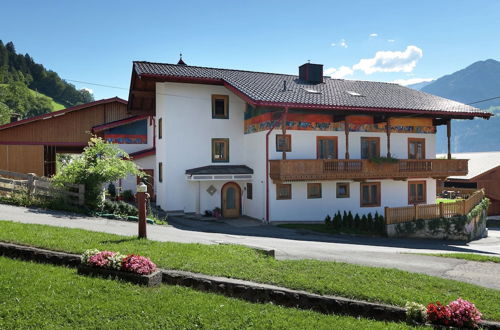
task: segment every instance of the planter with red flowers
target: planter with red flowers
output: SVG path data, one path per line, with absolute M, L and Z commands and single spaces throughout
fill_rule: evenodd
M 475 305 L 469 301 L 459 298 L 456 300 L 451 302 L 447 305 L 443 305 L 439 302 L 434 303 L 430 303 L 426 306 L 413 302 L 408 302 L 406 305 L 407 318 L 410 323 L 417 324 L 422 324 L 426 323 L 432 325 L 436 328 L 469 329 L 475 329 L 482 325 L 481 317 L 482 315 Z
M 150 286 L 156 286 L 160 284 L 162 280 L 162 273 L 157 268 L 155 264 L 148 258 L 137 255 L 123 255 L 118 252 L 108 251 L 101 251 L 95 249 L 85 251 L 81 256 L 81 263 L 78 267 L 78 274 L 95 276 L 109 278 L 118 278 L 132 283 Z

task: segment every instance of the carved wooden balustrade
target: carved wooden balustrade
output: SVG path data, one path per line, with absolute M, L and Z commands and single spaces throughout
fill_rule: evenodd
M 298 159 L 288 160 L 270 160 L 270 176 L 272 180 L 280 182 L 289 181 L 335 180 L 357 180 L 380 179 L 391 179 L 404 180 L 410 178 L 445 178 L 449 176 L 456 176 L 467 175 L 468 171 L 468 160 L 464 159 L 423 159 L 419 160 L 409 159 L 400 159 L 395 162 L 383 162 L 379 163 L 363 159 L 308 159 L 306 160 Z

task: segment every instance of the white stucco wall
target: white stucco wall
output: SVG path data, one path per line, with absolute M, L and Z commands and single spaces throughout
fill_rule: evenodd
M 164 210 L 182 210 L 186 212 L 195 212 L 196 205 L 194 196 L 197 192 L 194 185 L 185 179 L 185 170 L 214 164 L 229 165 L 245 165 L 243 142 L 244 134 L 243 130 L 245 102 L 224 87 L 218 86 L 195 84 L 163 83 L 156 83 L 156 119 L 163 118 L 163 138 L 157 141 L 157 163 L 163 161 L 163 183 L 156 182 L 158 203 Z M 212 163 L 211 142 L 213 138 L 229 138 L 229 163 Z M 212 113 L 211 98 L 212 94 L 229 95 L 229 119 L 212 119 Z
M 135 176 L 130 175 L 125 178 L 117 182 L 115 182 L 115 184 L 117 188 L 121 186 L 122 191 L 127 190 L 131 190 L 135 195 L 137 183 L 137 179 L 136 176 Z M 155 163 L 155 156 L 151 155 L 133 161 L 140 169 L 154 169 Z
M 395 207 L 408 206 L 408 181 L 380 180 L 370 180 L 366 182 L 381 182 L 381 207 L 360 207 L 360 182 L 344 180 L 345 181 L 326 181 L 292 182 L 292 200 L 276 200 L 276 185 L 270 184 L 270 215 L 271 221 L 323 221 L 327 214 L 331 215 L 339 211 L 350 211 L 355 215 L 357 212 L 359 215 L 378 212 L 380 214 L 384 214 L 384 206 Z M 307 199 L 307 184 L 312 182 L 322 182 L 322 198 L 318 199 Z M 435 203 L 436 184 L 434 179 L 414 179 L 419 181 L 426 180 L 427 203 Z M 350 198 L 336 198 L 336 182 L 350 182 Z

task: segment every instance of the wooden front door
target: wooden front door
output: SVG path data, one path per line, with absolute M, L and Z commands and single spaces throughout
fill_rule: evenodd
M 137 177 L 137 184 L 139 184 L 142 180 L 147 186 L 147 191 L 152 201 L 155 201 L 154 184 L 154 170 L 152 169 L 143 169 L 142 171 L 147 175 L 143 178 Z
M 222 200 L 222 216 L 226 218 L 236 218 L 240 216 L 241 210 L 241 190 L 238 184 L 230 182 L 225 184 L 222 188 L 221 194 Z

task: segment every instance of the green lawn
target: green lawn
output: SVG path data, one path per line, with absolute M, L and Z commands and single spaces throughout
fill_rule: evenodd
M 377 301 L 402 306 L 408 301 L 414 301 L 424 304 L 437 301 L 447 303 L 459 297 L 474 302 L 483 313 L 486 319 L 500 320 L 500 291 L 470 284 L 392 269 L 369 267 L 343 263 L 308 260 L 275 260 L 249 248 L 231 245 L 215 245 L 187 244 L 141 240 L 135 238 L 75 229 L 17 223 L 0 220 L 0 240 L 14 242 L 57 250 L 80 253 L 89 248 L 108 249 L 125 253 L 138 253 L 149 257 L 161 267 L 250 280 L 263 283 L 269 283 L 321 294 L 330 294 L 372 301 Z
M 450 258 L 463 259 L 472 261 L 485 262 L 489 262 L 500 263 L 500 257 L 498 256 L 490 256 L 482 255 L 471 253 L 438 253 L 434 254 L 431 253 L 427 254 L 423 254 L 421 255 L 426 255 L 440 257 Z
M 151 328 L 180 329 L 255 329 L 407 329 L 407 325 L 400 323 L 391 323 L 333 315 L 327 315 L 267 304 L 254 304 L 214 294 L 199 292 L 189 288 L 163 285 L 158 288 L 147 288 L 123 282 L 77 275 L 75 269 L 15 260 L 0 257 L 0 329 L 56 328 L 79 329 L 87 328 L 104 329 L 147 329 Z

